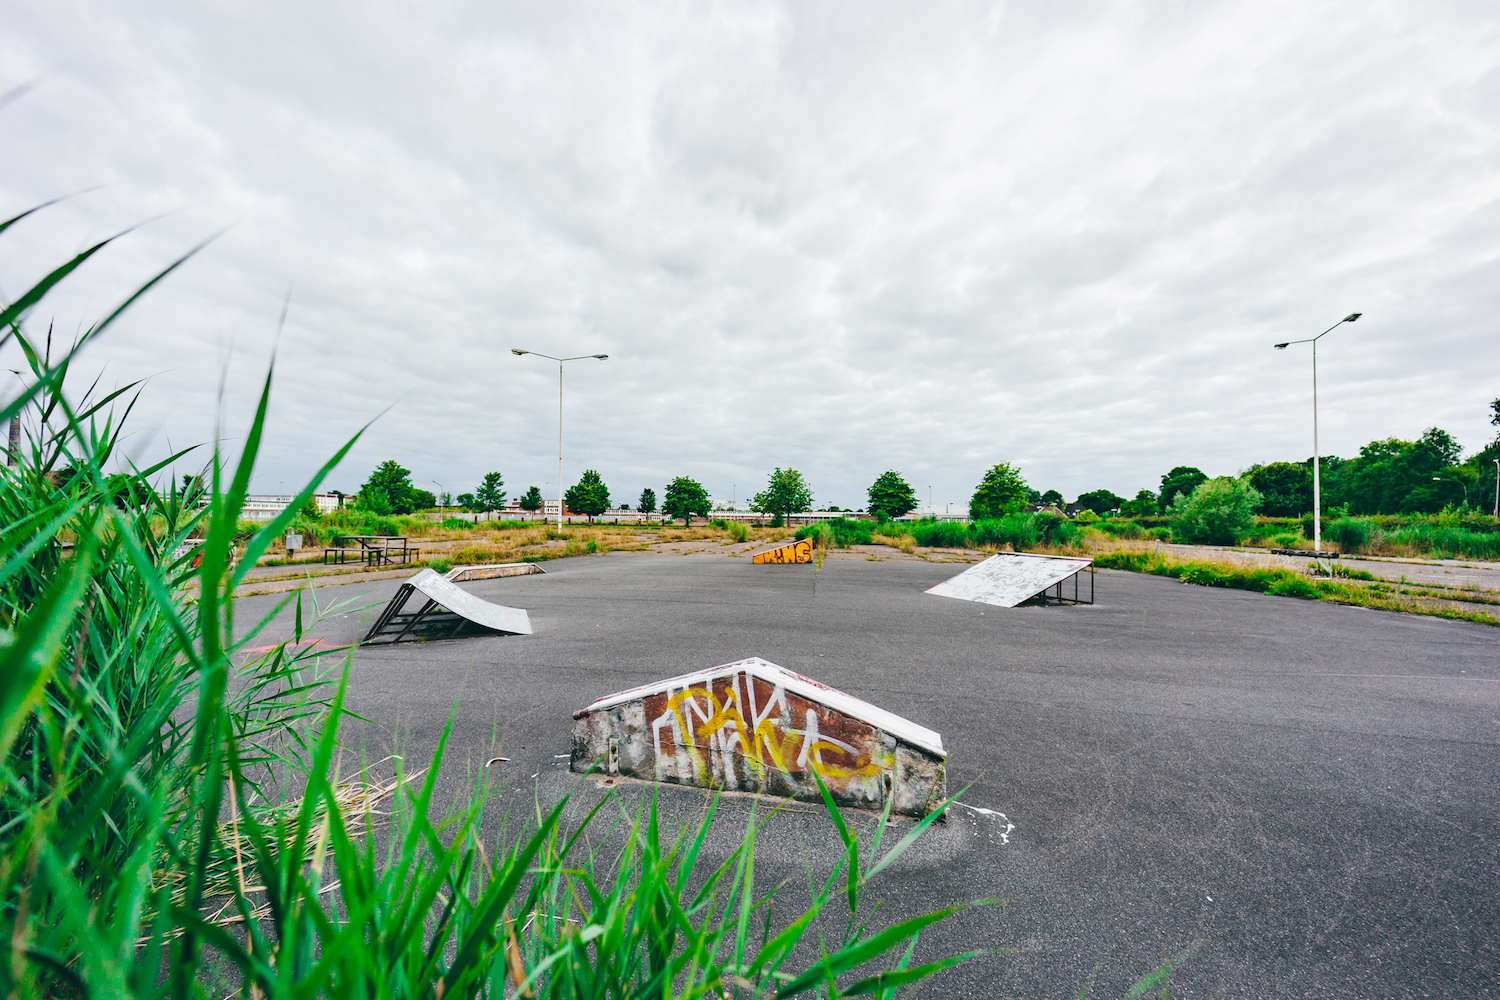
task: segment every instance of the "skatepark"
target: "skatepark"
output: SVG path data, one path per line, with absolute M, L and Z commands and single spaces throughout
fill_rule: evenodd
M 494 817 L 522 824 L 536 806 L 572 791 L 578 811 L 613 791 L 628 808 L 655 790 L 668 823 L 700 815 L 704 789 L 575 775 L 569 766 L 574 715 L 598 697 L 756 656 L 941 734 L 950 794 L 964 790 L 959 805 L 873 887 L 887 919 L 987 896 L 1007 902 L 965 912 L 924 933 L 917 957 L 977 948 L 1013 949 L 970 961 L 922 985 L 921 996 L 1120 995 L 1143 974 L 1170 959 L 1177 996 L 1483 995 L 1496 989 L 1495 818 L 1500 801 L 1491 766 L 1500 733 L 1500 670 L 1490 627 L 1180 584 L 1164 578 L 1100 570 L 1092 605 L 1005 608 L 925 593 L 967 567 L 916 560 L 832 559 L 820 565 L 754 565 L 748 560 L 617 553 L 551 561 L 542 574 L 461 582 L 464 592 L 499 606 L 526 610 L 532 633 L 353 648 L 349 708 L 369 722 L 348 724 L 345 740 L 373 760 L 397 752 L 415 765 L 427 759 L 451 714 L 454 723 L 439 798 L 450 801 L 491 760 Z M 835 843 L 820 807 L 796 802 L 775 819 L 757 853 L 757 877 L 801 885 Z M 351 603 L 310 632 L 328 647 L 356 644 L 403 583 L 394 579 L 317 588 L 318 604 Z M 730 793 L 709 851 L 730 849 L 752 805 L 764 813 L 773 800 Z M 240 620 L 271 610 L 279 594 L 240 598 Z M 291 635 L 289 615 L 267 628 L 266 642 Z

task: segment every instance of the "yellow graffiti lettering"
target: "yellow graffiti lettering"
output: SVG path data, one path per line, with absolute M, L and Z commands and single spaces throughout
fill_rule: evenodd
M 747 765 L 757 776 L 763 776 L 767 765 L 788 775 L 802 769 L 802 761 L 822 777 L 841 780 L 872 777 L 882 772 L 881 764 L 872 760 L 861 762 L 861 758 L 846 747 L 818 737 L 815 715 L 809 710 L 809 728 L 806 734 L 793 728 L 778 732 L 778 718 L 767 717 L 751 730 L 742 713 L 739 696 L 733 688 L 725 692 L 723 703 L 709 688 L 688 688 L 669 696 L 666 707 L 675 715 L 683 746 L 689 754 L 696 779 L 700 784 L 708 784 L 711 774 L 701 749 L 710 745 L 714 737 L 732 725 L 741 745 L 741 754 Z M 854 758 L 854 763 L 844 765 L 823 761 L 823 751 Z M 702 698 L 712 709 L 708 714 L 696 705 L 692 711 L 685 706 L 695 698 Z M 695 727 L 688 718 L 694 711 L 701 716 L 706 714 L 704 721 Z M 730 752 L 729 737 L 725 736 L 721 749 L 727 756 Z
M 814 743 L 810 749 L 809 760 L 812 767 L 821 777 L 836 778 L 869 777 L 880 773 L 880 768 L 873 762 L 869 762 L 864 765 L 846 768 L 824 762 L 821 758 L 822 751 L 826 749 L 842 753 L 847 753 L 843 749 L 829 742 L 820 740 Z

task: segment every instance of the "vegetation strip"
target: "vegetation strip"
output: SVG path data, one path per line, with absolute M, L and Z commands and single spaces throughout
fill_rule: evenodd
M 1311 579 L 1303 573 L 1283 568 L 1251 568 L 1198 560 L 1183 560 L 1150 552 L 1113 552 L 1094 556 L 1098 567 L 1171 577 L 1187 584 L 1232 588 L 1273 595 L 1325 601 L 1361 607 L 1475 622 L 1490 625 L 1500 625 L 1500 617 L 1450 605 L 1466 603 L 1500 604 L 1499 600 L 1464 593 L 1463 597 L 1442 593 L 1432 598 L 1449 604 L 1428 604 L 1386 596 L 1395 588 L 1385 581 L 1366 582 L 1348 579 Z M 1413 596 L 1427 596 L 1419 591 L 1398 591 Z

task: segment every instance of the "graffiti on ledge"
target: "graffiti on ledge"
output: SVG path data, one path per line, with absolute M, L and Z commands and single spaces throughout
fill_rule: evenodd
M 813 552 L 812 542 L 806 538 L 788 542 L 778 547 L 753 556 L 752 562 L 758 564 L 795 564 L 812 562 Z
M 816 774 L 840 803 L 879 809 L 894 795 L 898 812 L 922 814 L 943 789 L 943 756 L 918 748 L 849 711 L 840 711 L 790 689 L 777 672 L 828 692 L 832 701 L 878 709 L 757 659 L 745 667 L 692 675 L 633 693 L 629 700 L 579 712 L 574 734 L 573 766 L 576 771 L 596 766 L 607 772 L 661 782 L 814 799 L 819 797 Z M 886 713 L 879 713 L 899 724 L 912 725 Z

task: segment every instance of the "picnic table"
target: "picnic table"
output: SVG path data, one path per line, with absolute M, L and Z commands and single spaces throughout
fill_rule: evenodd
M 342 535 L 333 537 L 333 547 L 324 549 L 324 565 L 330 562 L 345 563 L 350 554 L 357 555 L 360 561 L 371 566 L 393 565 L 414 560 L 418 557 L 418 549 L 411 547 L 407 536 L 361 535 Z

